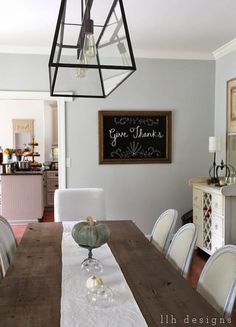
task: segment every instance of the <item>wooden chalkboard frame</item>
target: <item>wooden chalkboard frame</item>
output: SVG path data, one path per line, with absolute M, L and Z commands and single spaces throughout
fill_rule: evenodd
M 171 133 L 172 123 L 172 111 L 112 111 L 98 111 L 99 131 L 99 164 L 127 164 L 160 163 L 171 163 L 172 131 Z M 132 121 L 136 121 L 142 124 L 146 125 L 154 121 L 152 129 L 152 133 L 153 139 L 157 139 L 160 141 L 163 137 L 162 147 L 164 150 L 164 154 L 160 155 L 158 154 L 162 152 L 153 147 L 151 142 L 147 149 L 142 149 L 139 156 L 131 157 L 126 157 L 128 147 L 126 147 L 126 151 L 120 148 L 116 150 L 120 152 L 117 158 L 117 152 L 107 155 L 106 154 L 106 144 L 110 147 L 112 138 L 109 136 L 110 145 L 106 139 L 108 134 L 111 135 L 111 130 L 106 127 L 107 123 L 113 116 L 117 121 L 117 117 L 121 118 L 120 122 L 128 119 L 132 116 Z M 133 141 L 128 144 L 130 144 L 137 148 L 140 147 L 140 143 Z M 160 135 L 157 126 L 161 122 L 162 126 L 161 127 L 162 131 Z M 128 138 L 130 134 L 124 132 L 123 136 Z M 119 131 L 122 133 L 121 127 Z M 138 128 L 138 123 L 136 127 L 133 128 Z M 143 132 L 142 137 L 145 137 Z M 120 153 L 125 154 L 120 156 Z M 159 139 L 157 135 L 161 136 Z M 152 139 L 150 136 L 150 142 Z

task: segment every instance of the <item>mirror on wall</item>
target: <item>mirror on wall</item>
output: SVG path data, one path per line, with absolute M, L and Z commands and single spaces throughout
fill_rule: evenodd
M 228 134 L 227 137 L 227 164 L 233 166 L 235 170 L 236 168 L 236 133 L 235 135 L 231 134 Z
M 14 119 L 12 120 L 13 130 L 13 148 L 16 149 L 23 149 L 28 146 L 28 143 L 32 141 L 34 133 L 34 120 L 30 119 Z
M 227 164 L 232 166 L 235 170 L 236 168 L 236 78 L 227 81 L 227 133 L 226 154 Z
M 17 149 L 22 149 L 26 147 L 27 147 L 28 144 L 31 140 L 32 139 L 30 135 L 32 135 L 28 132 L 25 132 L 21 133 L 15 133 L 15 143 L 14 148 Z

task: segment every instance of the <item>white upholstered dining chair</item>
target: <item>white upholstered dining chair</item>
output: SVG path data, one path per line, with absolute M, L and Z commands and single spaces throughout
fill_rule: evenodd
M 178 214 L 177 210 L 173 209 L 168 209 L 160 215 L 155 224 L 152 231 L 150 240 L 153 245 L 160 251 L 165 254 L 168 248 L 175 229 L 176 224 L 177 220 Z
M 9 264 L 10 265 L 8 260 L 7 257 L 5 249 L 1 243 L 0 244 L 0 279 L 4 278 L 8 268 L 9 268 Z
M 17 242 L 12 229 L 9 223 L 4 217 L 0 216 L 0 242 L 8 260 L 9 264 L 11 264 L 14 256 L 17 245 Z
M 92 216 L 94 219 L 98 219 L 103 220 L 106 218 L 105 209 L 105 199 L 104 190 L 101 188 L 70 188 L 66 189 L 60 189 L 55 191 L 54 198 L 54 219 L 56 222 L 61 221 L 70 221 L 82 219 L 86 219 L 88 216 Z
M 203 269 L 200 276 L 197 287 L 197 291 L 215 308 L 219 313 L 227 318 L 230 317 L 233 309 L 236 295 L 236 245 L 226 245 L 216 251 L 208 260 Z
M 166 257 L 175 268 L 186 278 L 189 270 L 192 259 L 193 253 L 195 247 L 197 236 L 197 231 L 195 226 L 192 222 L 184 225 L 177 231 L 172 240 L 166 254 Z

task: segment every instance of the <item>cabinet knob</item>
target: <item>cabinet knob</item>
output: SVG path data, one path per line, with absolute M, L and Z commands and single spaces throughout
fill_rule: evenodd
M 215 225 L 215 229 L 217 230 L 218 229 L 218 225 L 216 223 Z
M 218 203 L 217 202 L 214 204 L 216 208 L 218 207 Z
M 195 196 L 194 199 L 196 202 L 198 198 L 198 196 Z

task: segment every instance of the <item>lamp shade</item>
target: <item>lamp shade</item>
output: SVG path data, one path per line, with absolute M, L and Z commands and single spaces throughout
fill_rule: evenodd
M 49 61 L 50 92 L 52 96 L 60 96 L 100 98 L 106 97 L 112 92 L 134 72 L 136 68 L 123 5 L 122 0 L 80 0 L 61 0 L 61 4 Z
M 209 139 L 209 152 L 211 153 L 215 152 L 219 152 L 221 149 L 221 141 L 220 137 L 212 136 L 210 136 Z

